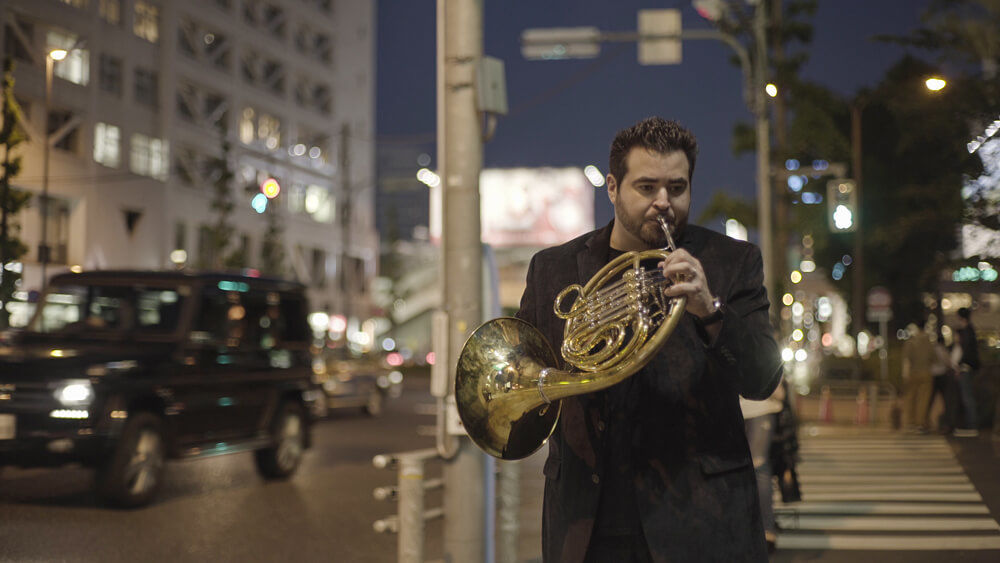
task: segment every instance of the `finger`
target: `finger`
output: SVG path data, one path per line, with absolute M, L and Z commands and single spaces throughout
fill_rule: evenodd
M 700 292 L 701 288 L 699 284 L 692 282 L 677 282 L 663 289 L 663 293 L 669 297 L 676 297 L 684 295 L 690 296 Z

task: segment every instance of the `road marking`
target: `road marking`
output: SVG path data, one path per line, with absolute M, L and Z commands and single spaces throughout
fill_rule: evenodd
M 825 502 L 804 501 L 790 504 L 775 503 L 775 512 L 780 514 L 811 513 L 834 514 L 871 514 L 875 515 L 884 514 L 961 514 L 965 515 L 976 514 L 990 514 L 989 509 L 986 505 L 979 503 L 937 503 L 901 502 L 894 503 L 882 502 Z
M 864 550 L 923 551 L 966 550 L 1000 550 L 1000 536 L 974 536 L 964 535 L 948 536 L 936 535 L 932 536 L 890 535 L 877 536 L 859 535 L 794 534 L 796 535 L 779 535 L 777 542 L 778 549 Z
M 799 530 L 858 531 L 877 529 L 883 531 L 1000 531 L 1000 524 L 990 518 L 951 518 L 929 517 L 883 517 L 843 515 L 839 516 L 794 515 L 782 515 L 779 519 L 779 525 L 784 531 Z

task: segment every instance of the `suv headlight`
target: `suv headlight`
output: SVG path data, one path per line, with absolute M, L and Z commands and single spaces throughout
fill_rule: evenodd
M 85 405 L 90 403 L 93 398 L 93 389 L 90 381 L 69 381 L 59 386 L 55 392 L 55 398 L 64 405 Z

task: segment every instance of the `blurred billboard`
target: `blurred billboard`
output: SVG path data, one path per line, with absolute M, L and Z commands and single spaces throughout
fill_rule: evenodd
M 498 248 L 509 247 L 547 247 L 570 240 L 594 228 L 594 188 L 580 168 L 510 168 L 506 169 L 483 169 L 480 178 L 480 197 L 482 241 Z M 442 186 L 432 188 L 430 222 L 431 238 L 435 243 L 440 240 L 442 212 L 440 193 Z

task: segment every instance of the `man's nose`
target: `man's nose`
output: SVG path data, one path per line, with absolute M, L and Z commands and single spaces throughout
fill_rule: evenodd
M 661 211 L 664 211 L 670 208 L 670 203 L 667 190 L 666 188 L 660 188 L 656 193 L 652 203 L 654 207 Z

